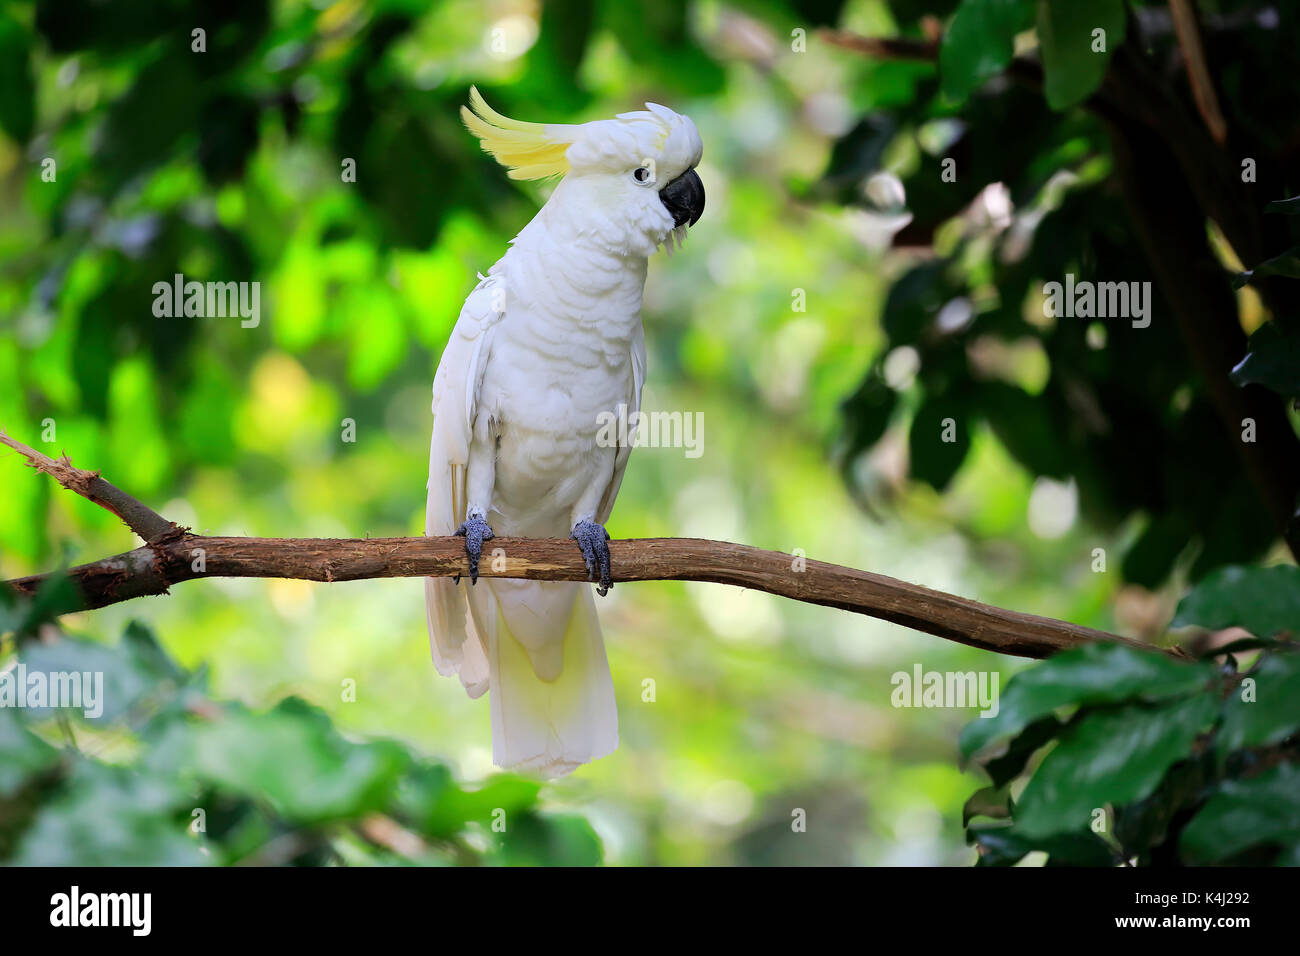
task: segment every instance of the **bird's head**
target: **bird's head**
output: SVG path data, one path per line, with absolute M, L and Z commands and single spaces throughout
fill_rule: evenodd
M 688 227 L 698 221 L 706 205 L 703 185 L 695 169 L 702 156 L 702 140 L 692 120 L 658 104 L 648 103 L 646 110 L 619 114 L 616 118 L 579 124 L 543 124 L 518 121 L 498 114 L 473 87 L 470 92 L 470 107 L 462 107 L 462 116 L 468 129 L 480 139 L 483 148 L 508 168 L 511 179 L 564 178 L 551 199 L 580 204 L 592 217 L 591 231 L 613 246 L 647 255 L 659 245 L 683 241 Z

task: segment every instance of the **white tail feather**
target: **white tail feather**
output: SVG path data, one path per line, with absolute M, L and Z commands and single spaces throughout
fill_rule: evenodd
M 494 632 L 490 637 L 491 710 L 494 764 L 529 770 L 552 778 L 612 752 L 618 745 L 618 721 L 613 687 L 592 591 L 584 584 L 503 580 L 490 580 L 491 600 L 470 595 L 476 613 L 496 611 Z

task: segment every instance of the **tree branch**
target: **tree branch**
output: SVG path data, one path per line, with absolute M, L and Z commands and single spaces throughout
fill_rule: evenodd
M 881 575 L 732 543 L 697 539 L 630 539 L 610 542 L 615 582 L 670 580 L 714 582 L 758 590 L 798 601 L 860 613 L 982 649 L 1035 659 L 1090 642 L 1120 642 L 1145 649 L 1148 645 L 1110 633 L 1044 617 L 999 608 Z M 281 578 L 331 582 L 394 577 L 459 576 L 469 573 L 462 538 L 452 536 L 348 539 L 217 537 L 198 535 L 167 521 L 96 476 L 92 481 L 65 460 L 57 463 L 6 437 L 7 443 L 74 491 L 121 514 L 120 507 L 138 521 L 137 506 L 167 528 L 140 548 L 66 571 L 75 586 L 71 596 L 53 603 L 52 614 L 94 609 L 141 597 L 168 593 L 172 584 L 209 577 Z M 495 538 L 480 567 L 480 576 L 555 581 L 587 581 L 589 575 L 578 547 L 567 539 Z M 57 576 L 58 572 L 9 580 L 0 585 L 30 597 Z
M 122 491 L 100 477 L 98 472 L 85 471 L 74 466 L 66 454 L 55 460 L 36 450 L 15 440 L 0 427 L 0 442 L 23 455 L 31 467 L 54 478 L 65 488 L 74 492 L 117 515 L 130 529 L 146 542 L 178 532 L 179 528 L 130 495 Z
M 615 582 L 666 580 L 699 581 L 736 585 L 804 602 L 864 614 L 983 649 L 1027 657 L 1044 657 L 1060 650 L 1095 641 L 1117 641 L 1140 647 L 1148 646 L 1110 633 L 1048 618 L 1002 609 L 881 575 L 728 542 L 685 538 L 612 540 L 610 547 Z M 103 607 L 138 597 L 167 593 L 172 584 L 209 577 L 283 578 L 335 582 L 380 578 L 467 575 L 463 537 L 410 537 L 358 539 L 213 537 L 182 533 L 152 545 L 69 570 L 77 595 L 56 609 L 59 613 Z M 479 576 L 554 581 L 587 581 L 589 576 L 579 549 L 568 539 L 494 538 L 485 550 Z M 4 582 L 19 593 L 33 595 L 52 575 L 42 574 Z

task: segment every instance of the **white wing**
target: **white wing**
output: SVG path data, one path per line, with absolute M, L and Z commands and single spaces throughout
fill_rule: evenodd
M 628 422 L 637 421 L 632 416 L 639 415 L 647 364 L 647 358 L 643 327 L 638 323 L 632 342 L 631 362 L 633 374 L 631 391 L 628 397 Z M 603 495 L 596 519 L 604 526 L 608 521 L 628 463 L 639 424 L 635 426 L 629 424 L 627 444 L 617 449 L 614 469 L 610 483 Z
M 431 440 L 425 536 L 453 535 L 464 517 L 466 506 L 466 475 L 472 432 L 495 325 L 504 316 L 498 304 L 504 300 L 498 293 L 499 276 L 490 274 L 479 283 L 467 298 L 435 373 L 432 406 L 434 421 Z M 478 697 L 488 688 L 487 636 L 479 634 L 466 614 L 465 583 L 457 584 L 451 577 L 425 578 L 426 606 L 432 654 L 437 671 L 447 677 L 458 673 L 470 696 Z

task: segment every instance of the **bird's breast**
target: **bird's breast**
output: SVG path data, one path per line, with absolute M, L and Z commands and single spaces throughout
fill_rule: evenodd
M 562 343 L 553 340 L 544 352 L 525 337 L 494 341 L 492 362 L 484 383 L 484 399 L 494 411 L 498 441 L 494 498 L 503 514 L 520 519 L 532 534 L 567 534 L 567 527 L 560 528 L 573 504 L 605 471 L 614 449 L 602 443 L 602 433 L 608 435 L 607 419 L 630 400 L 633 386 L 630 348 L 605 348 L 599 340 Z M 557 521 L 556 528 L 538 528 L 538 521 Z

